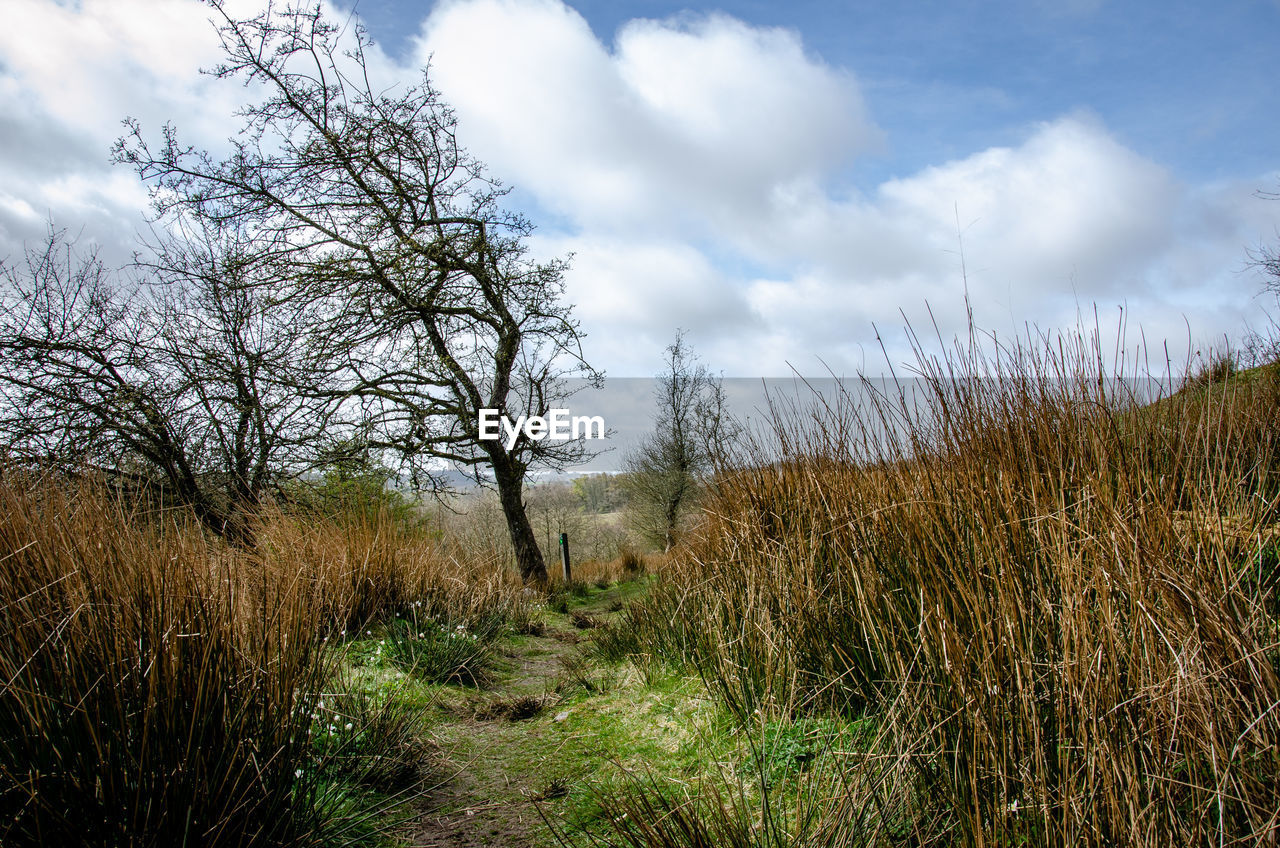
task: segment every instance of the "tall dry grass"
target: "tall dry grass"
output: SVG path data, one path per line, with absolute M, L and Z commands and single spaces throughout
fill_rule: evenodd
M 6 471 L 0 482 L 0 799 L 0 840 L 9 845 L 232 845 L 299 842 L 323 826 L 317 781 L 296 771 L 310 767 L 307 732 L 312 694 L 321 692 L 329 670 L 314 631 L 316 597 L 306 586 L 269 580 L 263 572 L 239 567 L 234 553 L 209 547 L 200 533 L 178 515 L 167 521 L 140 521 L 125 505 L 100 493 Z
M 917 379 L 775 412 L 772 434 L 747 451 L 738 470 L 724 474 L 698 533 L 645 602 L 627 610 L 627 624 L 600 636 L 605 653 L 654 655 L 695 666 L 738 716 L 832 713 L 876 716 L 882 729 L 869 749 L 833 753 L 841 763 L 822 822 L 784 837 L 764 826 L 759 844 L 1190 845 L 1274 844 L 1280 837 L 1280 658 L 1276 566 L 1280 496 L 1280 375 L 1275 366 L 1226 382 L 1209 377 L 1179 393 L 1130 378 L 1089 336 L 1008 347 L 970 343 L 938 358 L 919 354 Z M 676 835 L 646 844 L 684 844 Z
M 256 556 L 282 581 L 302 581 L 318 597 L 318 614 L 323 626 L 335 632 L 356 631 L 373 621 L 392 618 L 413 608 L 416 616 L 469 625 L 494 618 L 520 629 L 534 613 L 530 599 L 508 557 L 492 556 L 417 526 L 357 512 L 342 521 L 324 521 L 308 515 L 273 514 L 266 517 L 258 529 Z
M 128 502 L 98 486 L 0 468 L 0 845 L 208 846 L 341 844 L 376 831 L 376 797 L 363 802 L 352 781 L 372 785 L 386 798 L 413 788 L 413 719 L 392 700 L 342 690 L 335 649 L 346 631 L 414 610 L 423 619 L 513 625 L 534 614 L 514 578 L 491 564 L 460 559 L 431 537 L 397 522 L 363 514 L 339 521 L 274 514 L 263 517 L 253 547 L 230 547 L 206 534 L 183 512 L 157 512 L 142 499 Z M 334 724 L 350 728 L 346 737 L 315 731 Z

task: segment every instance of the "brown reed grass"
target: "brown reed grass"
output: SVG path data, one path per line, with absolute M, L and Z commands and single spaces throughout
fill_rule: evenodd
M 392 700 L 335 690 L 338 646 L 345 631 L 413 610 L 421 620 L 514 625 L 537 613 L 514 579 L 492 563 L 463 560 L 436 540 L 394 521 L 363 515 L 336 522 L 275 512 L 262 516 L 250 546 L 232 547 L 209 536 L 183 511 L 159 511 L 140 493 L 132 501 L 94 483 L 0 467 L 0 843 L 7 845 L 201 845 L 210 846 L 336 844 L 377 830 L 376 809 L 361 807 L 348 787 L 353 779 L 393 794 L 406 788 L 388 785 L 412 776 L 414 719 Z M 333 724 L 341 712 L 359 746 L 329 735 L 322 746 L 312 735 L 319 717 Z
M 868 750 L 844 752 L 844 768 L 830 781 L 823 821 L 801 833 L 763 827 L 759 844 L 1074 845 L 1274 844 L 1280 837 L 1280 660 L 1276 567 L 1280 497 L 1280 373 L 1275 365 L 1225 382 L 1210 374 L 1176 393 L 1171 380 L 1133 382 L 1091 336 L 1032 340 L 1010 347 L 972 342 L 935 358 L 918 349 L 917 378 L 774 411 L 773 432 L 752 442 L 709 500 L 701 528 L 645 601 L 626 610 L 626 623 L 596 637 L 608 656 L 655 654 L 696 668 L 737 716 L 819 713 L 875 717 L 883 729 Z M 611 808 L 640 815 L 656 802 L 650 792 Z M 675 836 L 638 841 L 632 829 L 617 844 L 687 845 Z

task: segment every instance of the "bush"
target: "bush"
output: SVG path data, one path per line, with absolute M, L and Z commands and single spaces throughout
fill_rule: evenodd
M 386 629 L 386 644 L 388 657 L 407 672 L 427 682 L 476 685 L 487 679 L 494 660 L 494 643 L 503 632 L 503 622 L 495 616 L 475 622 L 439 620 L 418 613 L 418 607 L 411 607 L 405 615 L 388 623 Z
M 420 779 L 420 710 L 385 693 L 362 693 L 335 676 L 337 639 L 324 638 L 333 624 L 381 611 L 390 599 L 438 588 L 433 597 L 441 610 L 508 610 L 514 598 L 496 580 L 470 599 L 413 547 L 402 572 L 379 571 L 380 582 L 352 578 L 345 564 L 390 568 L 396 557 L 376 543 L 378 529 L 358 522 L 306 523 L 280 515 L 266 516 L 252 551 L 213 540 L 181 511 L 154 512 L 94 485 L 0 469 L 0 845 L 310 845 L 376 837 L 386 826 L 387 793 L 400 798 Z
M 317 482 L 297 481 L 290 486 L 288 493 L 290 502 L 295 510 L 338 523 L 391 523 L 425 532 L 427 525 L 412 501 L 400 491 L 389 485 L 394 477 L 389 470 L 367 464 L 337 465 L 325 471 Z
M 646 573 L 647 567 L 645 557 L 631 548 L 623 551 L 620 557 L 620 566 L 623 572 L 627 577 L 632 578 L 639 577 Z
M 309 731 L 313 744 L 314 764 L 330 779 L 367 786 L 382 792 L 395 792 L 414 785 L 421 774 L 422 752 L 418 737 L 422 723 L 420 706 L 397 697 L 394 690 L 369 692 L 341 685 L 336 693 L 330 693 L 318 700 L 310 716 L 312 721 Z

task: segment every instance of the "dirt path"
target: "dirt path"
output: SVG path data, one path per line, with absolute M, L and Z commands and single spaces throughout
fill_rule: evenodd
M 493 683 L 481 689 L 459 692 L 437 706 L 446 714 L 431 730 L 443 760 L 435 770 L 442 780 L 418 802 L 419 811 L 405 833 L 409 845 L 419 848 L 441 848 L 459 846 L 499 846 L 503 848 L 539 848 L 553 843 L 534 802 L 563 796 L 569 787 L 564 768 L 581 768 L 581 760 L 567 765 L 559 751 L 571 740 L 579 750 L 585 740 L 572 732 L 574 707 L 566 706 L 559 692 L 565 679 L 565 660 L 574 656 L 586 632 L 574 624 L 573 615 L 548 611 L 542 635 L 521 637 L 508 651 Z M 606 620 L 627 589 L 616 585 L 575 603 L 571 612 Z M 599 750 L 601 760 L 609 751 Z

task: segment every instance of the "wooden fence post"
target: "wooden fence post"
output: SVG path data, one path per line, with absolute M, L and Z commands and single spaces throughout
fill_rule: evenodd
M 561 532 L 559 540 L 564 582 L 567 584 L 571 581 L 571 571 L 569 546 L 567 533 Z

